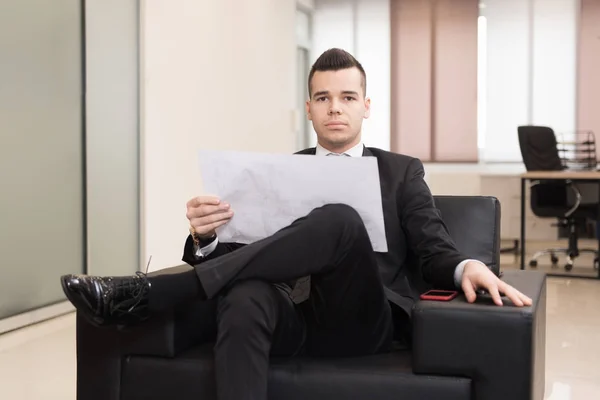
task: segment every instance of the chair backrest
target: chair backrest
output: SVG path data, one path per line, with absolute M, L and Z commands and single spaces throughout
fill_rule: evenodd
M 444 222 L 459 251 L 469 258 L 476 259 L 484 263 L 498 276 L 500 269 L 500 218 L 501 212 L 500 203 L 497 198 L 486 196 L 434 196 L 435 205 L 440 211 Z
M 528 171 L 551 171 L 564 169 L 559 153 L 555 134 L 552 128 L 541 126 L 518 126 L 518 133 L 520 148 L 524 164 Z
M 520 148 L 524 164 L 528 171 L 552 171 L 564 169 L 558 149 L 556 137 L 554 132 L 551 128 L 542 126 L 519 126 L 518 131 Z M 531 187 L 530 206 L 533 213 L 539 217 L 562 217 L 569 207 L 566 182 L 564 180 L 560 181 L 552 181 L 544 180 Z

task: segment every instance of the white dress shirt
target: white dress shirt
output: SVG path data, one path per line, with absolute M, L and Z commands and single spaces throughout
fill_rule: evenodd
M 317 144 L 316 149 L 316 156 L 338 155 L 344 155 L 354 157 L 362 157 L 364 149 L 364 146 L 362 142 L 359 142 L 358 144 L 343 153 L 334 153 L 326 149 L 319 144 Z
M 358 144 L 343 153 L 334 153 L 317 144 L 316 149 L 316 156 L 339 156 L 362 157 L 364 148 L 363 142 L 359 142 Z M 469 261 L 479 262 L 481 261 L 470 259 L 465 259 L 457 265 L 454 275 L 454 282 L 457 289 L 461 288 L 462 277 L 465 266 Z M 196 248 L 196 256 L 201 257 L 205 257 L 212 253 L 216 248 L 218 244 L 218 238 L 214 238 L 216 239 L 210 244 L 202 248 Z

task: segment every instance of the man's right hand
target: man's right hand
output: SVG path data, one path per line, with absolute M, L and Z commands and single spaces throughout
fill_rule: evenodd
M 215 233 L 215 229 L 229 221 L 233 215 L 229 204 L 221 202 L 219 198 L 211 196 L 201 196 L 193 198 L 187 202 L 187 211 L 186 215 L 197 235 L 201 238 L 207 238 L 212 237 Z

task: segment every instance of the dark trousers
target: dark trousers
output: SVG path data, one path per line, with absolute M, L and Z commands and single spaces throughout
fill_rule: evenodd
M 362 356 L 390 350 L 393 336 L 392 312 L 384 291 L 375 256 L 364 224 L 355 209 L 342 205 L 328 205 L 319 208 L 268 238 L 195 266 L 195 271 L 208 298 L 217 298 L 217 332 L 215 348 L 215 362 L 218 396 L 219 400 L 267 400 L 269 357 L 303 354 L 314 356 Z M 310 297 L 300 304 L 295 304 L 287 293 L 277 283 L 293 281 L 310 275 Z

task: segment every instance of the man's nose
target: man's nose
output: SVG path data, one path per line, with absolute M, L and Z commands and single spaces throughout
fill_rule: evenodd
M 335 101 L 332 101 L 331 104 L 329 111 L 329 113 L 330 115 L 335 114 L 341 114 L 341 109 Z

